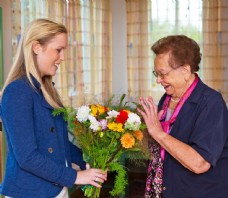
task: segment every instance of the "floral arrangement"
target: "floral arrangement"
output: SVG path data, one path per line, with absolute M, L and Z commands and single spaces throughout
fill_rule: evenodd
M 83 150 L 83 158 L 85 162 L 89 163 L 91 167 L 99 168 L 103 170 L 108 170 L 108 172 L 116 172 L 114 186 L 110 194 L 113 196 L 124 194 L 127 183 L 126 170 L 124 166 L 121 162 L 121 157 L 125 154 L 132 160 L 136 162 L 139 158 L 148 158 L 148 154 L 142 141 L 144 136 L 142 131 L 147 127 L 142 122 L 140 117 L 136 112 L 137 104 L 133 102 L 127 102 L 123 103 L 125 96 L 123 94 L 117 105 L 113 104 L 113 97 L 104 105 L 97 104 L 85 105 L 82 106 L 77 109 L 71 108 L 63 108 L 54 110 L 53 114 L 56 115 L 63 113 L 65 119 L 68 123 L 69 130 L 73 135 L 77 145 Z M 100 189 L 89 185 L 83 187 L 85 197 L 91 197 L 98 198 L 100 194 Z

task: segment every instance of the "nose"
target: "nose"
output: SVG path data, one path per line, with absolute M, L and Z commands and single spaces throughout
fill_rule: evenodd
M 163 80 L 158 74 L 156 81 L 158 84 L 162 82 Z
M 60 58 L 63 62 L 65 59 L 65 55 L 63 49 L 60 54 Z

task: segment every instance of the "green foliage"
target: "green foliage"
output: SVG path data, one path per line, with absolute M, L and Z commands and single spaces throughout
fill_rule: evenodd
M 127 173 L 125 169 L 122 165 L 117 162 L 111 162 L 110 164 L 109 162 L 108 168 L 110 172 L 114 172 L 115 171 L 116 173 L 114 187 L 110 193 L 112 196 L 116 196 L 121 194 L 124 195 L 125 190 L 127 183 L 128 185 L 127 177 Z

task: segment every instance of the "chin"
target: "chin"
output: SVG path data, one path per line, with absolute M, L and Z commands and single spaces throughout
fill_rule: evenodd
M 56 71 L 49 74 L 51 76 L 55 76 L 56 75 Z
M 170 91 L 165 89 L 166 94 L 170 95 L 171 92 Z

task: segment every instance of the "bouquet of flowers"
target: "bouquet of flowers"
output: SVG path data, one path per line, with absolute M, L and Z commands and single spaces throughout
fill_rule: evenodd
M 144 137 L 142 132 L 146 127 L 142 122 L 140 117 L 136 112 L 137 104 L 133 102 L 127 102 L 123 103 L 125 96 L 123 94 L 117 105 L 112 104 L 113 102 L 113 98 L 108 101 L 105 105 L 96 104 L 84 105 L 77 109 L 64 107 L 64 108 L 54 110 L 53 114 L 56 115 L 63 113 L 65 121 L 68 121 L 68 126 L 69 130 L 73 135 L 76 141 L 76 144 L 82 149 L 84 161 L 88 163 L 92 167 L 104 170 L 108 170 L 108 172 L 116 172 L 114 187 L 110 193 L 112 196 L 116 196 L 120 194 L 124 194 L 127 183 L 126 171 L 124 166 L 121 162 L 121 157 L 125 154 L 132 160 L 136 160 L 140 158 L 148 158 L 148 154 L 147 151 L 143 145 L 142 141 Z M 87 197 L 91 197 L 98 198 L 100 194 L 100 189 L 86 184 L 84 187 L 84 195 Z

